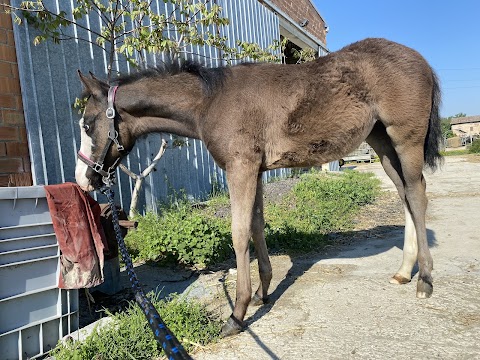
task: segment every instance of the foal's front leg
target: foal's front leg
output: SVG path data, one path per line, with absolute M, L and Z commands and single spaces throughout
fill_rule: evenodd
M 250 271 L 249 241 L 252 234 L 252 216 L 255 199 L 257 179 L 259 167 L 251 163 L 240 160 L 235 160 L 227 168 L 227 179 L 229 188 L 231 205 L 232 219 L 232 239 L 236 257 L 237 269 L 236 299 L 234 309 L 232 314 L 222 329 L 221 336 L 227 336 L 239 333 L 243 328 L 243 320 L 252 295 Z

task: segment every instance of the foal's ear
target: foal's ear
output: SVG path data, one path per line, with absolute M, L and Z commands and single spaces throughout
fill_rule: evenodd
M 91 74 L 92 78 L 87 77 L 82 74 L 80 70 L 78 70 L 78 74 L 81 81 L 84 87 L 86 92 L 94 97 L 99 98 L 106 95 L 108 92 L 108 88 L 109 88 L 108 84 L 107 84 L 93 76 L 92 72 Z
M 96 80 L 101 83 L 105 84 L 106 85 L 105 81 L 103 81 L 95 76 L 90 70 L 89 72 L 89 76 L 90 74 L 91 79 Z

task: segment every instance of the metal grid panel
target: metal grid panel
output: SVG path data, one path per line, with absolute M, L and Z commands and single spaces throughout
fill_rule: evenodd
M 60 271 L 60 251 L 53 227 L 43 186 L 24 187 L 0 188 L 0 214 L 5 215 L 0 218 L 0 338 L 1 359 L 30 359 L 41 357 L 55 346 L 60 339 L 78 329 L 78 290 L 66 290 L 57 288 Z

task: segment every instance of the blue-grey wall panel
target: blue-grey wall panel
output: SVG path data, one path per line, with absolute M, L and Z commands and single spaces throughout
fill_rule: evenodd
M 32 41 L 36 34 L 34 29 L 24 23 L 15 27 L 15 37 L 34 180 L 35 184 L 52 184 L 75 180 L 74 175 L 76 152 L 80 144 L 78 121 L 81 116 L 71 106 L 81 91 L 76 69 L 86 72 L 91 71 L 99 77 L 106 77 L 107 57 L 100 48 L 87 42 L 70 40 L 55 44 L 48 42 L 33 47 Z M 178 190 L 184 188 L 188 196 L 201 197 L 207 195 L 215 184 L 226 187 L 225 174 L 216 165 L 203 144 L 199 140 L 187 139 L 188 146 L 177 148 L 168 148 L 152 176 L 146 179 L 139 200 L 140 210 L 157 209 L 157 202 L 166 198 L 172 189 Z M 230 46 L 235 46 L 235 40 L 258 42 L 265 48 L 280 38 L 279 22 L 277 16 L 256 0 L 217 0 L 218 5 L 222 7 L 224 16 L 230 19 L 230 24 L 221 30 L 229 38 Z M 138 142 L 134 150 L 123 163 L 137 174 L 149 164 L 158 151 L 163 136 L 171 145 L 174 139 L 168 134 L 152 134 Z M 189 50 L 200 56 L 188 55 L 209 66 L 226 65 L 220 60 L 221 55 L 216 49 L 193 46 Z M 128 176 L 118 169 L 117 174 L 118 179 L 117 192 L 121 194 L 121 205 L 128 210 L 134 183 Z M 74 0 L 45 0 L 46 5 L 71 13 Z M 92 15 L 81 20 L 83 26 L 100 31 L 99 15 Z M 162 0 L 154 0 L 151 6 L 159 12 L 170 12 L 173 8 Z M 127 62 L 121 60 L 116 62 L 115 69 L 123 74 L 133 69 Z M 89 39 L 89 34 L 79 27 L 68 29 L 72 36 L 78 35 Z M 286 170 L 278 170 L 264 175 L 265 182 L 271 176 L 281 176 L 286 174 Z M 147 56 L 148 64 L 154 66 L 162 57 Z M 12 5 L 18 5 L 21 0 L 12 0 Z

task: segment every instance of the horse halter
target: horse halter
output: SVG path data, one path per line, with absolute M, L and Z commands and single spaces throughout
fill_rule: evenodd
M 109 120 L 108 141 L 103 150 L 100 157 L 96 162 L 92 160 L 80 151 L 77 154 L 78 159 L 85 163 L 89 167 L 102 176 L 102 181 L 106 186 L 110 186 L 114 183 L 115 177 L 115 168 L 120 159 L 120 157 L 109 167 L 107 171 L 104 170 L 104 161 L 107 153 L 112 143 L 115 143 L 118 151 L 125 153 L 125 147 L 118 142 L 118 133 L 115 129 L 115 117 L 116 113 L 114 107 L 115 96 L 118 86 L 113 86 L 109 88 L 108 95 L 108 106 L 106 111 L 106 115 Z

